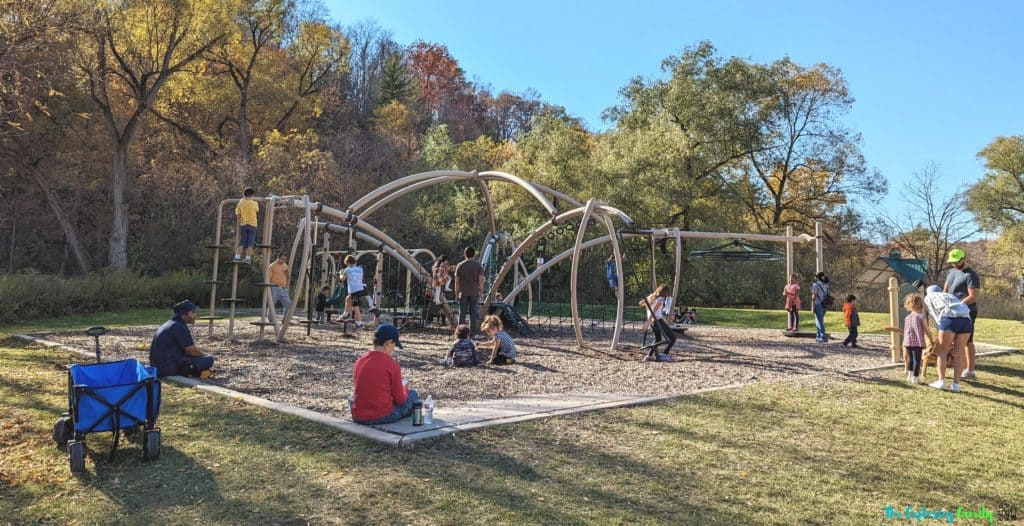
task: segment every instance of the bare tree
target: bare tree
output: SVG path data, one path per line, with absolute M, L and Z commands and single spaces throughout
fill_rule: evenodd
M 939 180 L 938 169 L 934 163 L 930 163 L 905 184 L 903 194 L 906 207 L 901 215 L 896 217 L 886 214 L 880 216 L 887 237 L 915 258 L 927 260 L 926 279 L 933 283 L 939 281 L 946 268 L 946 254 L 955 246 L 980 232 L 971 215 L 964 207 L 966 200 L 966 189 L 960 188 L 946 199 L 942 198 L 943 186 Z

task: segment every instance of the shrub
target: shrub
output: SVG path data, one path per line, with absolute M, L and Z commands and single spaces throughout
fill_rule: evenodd
M 30 271 L 11 274 L 0 274 L 0 324 L 4 324 L 56 317 L 72 314 L 145 307 L 166 307 L 185 297 L 198 302 L 209 295 L 209 285 L 202 283 L 205 278 L 195 270 L 182 270 L 166 273 L 157 277 L 146 276 L 134 271 L 118 271 L 108 270 L 83 276 L 69 277 L 51 275 Z

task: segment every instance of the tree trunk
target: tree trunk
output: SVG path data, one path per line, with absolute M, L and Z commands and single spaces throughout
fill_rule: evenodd
M 127 268 L 127 208 L 124 198 L 127 176 L 128 139 L 125 137 L 117 143 L 113 163 L 113 183 L 112 190 L 113 222 L 109 240 L 108 259 L 110 266 L 116 268 Z
M 249 167 L 251 160 L 251 140 L 248 128 L 248 106 L 247 81 L 246 83 L 246 90 L 242 92 L 239 108 L 238 131 L 238 144 L 239 152 L 243 161 L 247 177 L 249 173 Z
M 64 234 L 66 242 L 66 249 L 70 248 L 82 273 L 85 274 L 91 272 L 92 268 L 80 240 L 75 226 L 65 212 L 58 196 L 43 175 L 36 168 L 29 168 L 32 177 L 44 193 L 48 204 L 55 216 Z

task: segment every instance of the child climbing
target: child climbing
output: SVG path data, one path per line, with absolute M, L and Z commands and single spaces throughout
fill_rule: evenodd
M 244 247 L 245 252 L 244 263 L 251 263 L 253 250 L 255 246 L 256 232 L 258 221 L 259 203 L 254 199 L 255 191 L 252 187 L 246 187 L 243 192 L 243 196 L 236 206 L 235 213 L 238 220 L 239 228 L 239 242 L 235 252 L 234 259 L 235 262 L 243 262 L 241 254 Z

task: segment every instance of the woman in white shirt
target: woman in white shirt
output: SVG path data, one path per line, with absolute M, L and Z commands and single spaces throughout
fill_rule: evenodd
M 967 359 L 966 349 L 968 337 L 973 333 L 973 324 L 969 307 L 954 295 L 943 292 L 939 286 L 933 285 L 928 287 L 924 302 L 930 316 L 935 322 L 938 328 L 937 356 L 939 375 L 938 380 L 928 385 L 938 389 L 944 389 L 944 380 L 947 367 L 947 353 L 943 351 L 953 348 L 953 382 L 950 387 L 951 392 L 960 392 L 959 381 Z

